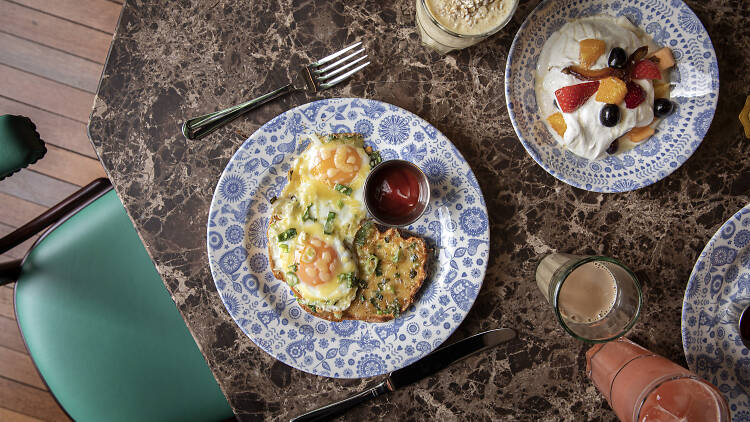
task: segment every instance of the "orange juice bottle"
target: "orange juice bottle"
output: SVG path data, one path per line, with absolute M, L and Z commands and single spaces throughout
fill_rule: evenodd
M 619 419 L 623 422 L 717 422 L 731 421 L 726 401 L 716 388 L 690 371 L 624 338 L 620 338 L 612 342 L 594 345 L 587 353 L 587 374 L 597 388 L 605 397 Z

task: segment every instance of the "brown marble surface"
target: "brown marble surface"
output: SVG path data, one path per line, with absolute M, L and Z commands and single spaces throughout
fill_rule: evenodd
M 750 2 L 739 0 L 688 0 L 708 29 L 717 51 L 721 77 L 720 101 L 711 129 L 696 153 L 672 175 L 649 187 L 623 194 L 599 194 L 572 188 L 549 175 L 529 157 L 515 136 L 506 111 L 503 83 L 505 59 L 514 34 L 538 0 L 522 1 L 512 23 L 495 37 L 475 47 L 443 57 L 421 47 L 414 23 L 414 1 L 276 0 L 129 0 L 125 6 L 102 79 L 89 130 L 93 143 L 148 250 L 229 401 L 241 420 L 282 420 L 364 388 L 375 380 L 335 380 L 310 375 L 279 363 L 255 346 L 234 324 L 216 292 L 207 264 L 205 227 L 211 196 L 220 173 L 237 147 L 262 124 L 280 112 L 314 99 L 298 93 L 258 110 L 200 141 L 186 141 L 178 128 L 183 120 L 259 95 L 287 81 L 288 71 L 351 41 L 363 39 L 375 60 L 365 73 L 319 97 L 367 97 L 396 104 L 428 120 L 451 139 L 468 160 L 481 184 L 490 212 L 492 242 L 488 272 L 475 305 L 452 340 L 492 327 L 509 326 L 519 330 L 523 340 L 453 366 L 436 376 L 351 411 L 345 420 L 614 420 L 613 413 L 584 374 L 586 346 L 564 334 L 534 283 L 533 272 L 540 256 L 553 250 L 610 255 L 628 263 L 644 279 L 645 311 L 630 338 L 684 365 L 680 334 L 680 314 L 684 288 L 697 256 L 719 225 L 750 200 L 750 140 L 744 140 L 737 116 L 750 89 Z

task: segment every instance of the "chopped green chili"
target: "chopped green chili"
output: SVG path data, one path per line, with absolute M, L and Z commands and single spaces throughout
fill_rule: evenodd
M 366 271 L 369 274 L 376 273 L 378 268 L 380 264 L 379 259 L 376 255 L 370 255 L 367 262 Z
M 295 228 L 290 228 L 285 231 L 279 234 L 278 237 L 278 241 L 281 242 L 288 240 L 297 235 L 297 232 Z
M 355 235 L 355 244 L 359 246 L 363 246 L 368 236 L 373 225 L 373 223 L 369 221 L 363 223 Z
M 334 187 L 335 190 L 338 191 L 343 194 L 349 196 L 352 192 L 352 188 L 348 186 L 340 184 L 337 183 Z
M 324 233 L 327 234 L 332 234 L 333 230 L 333 222 L 336 216 L 335 212 L 330 211 L 328 214 L 324 227 Z
M 399 248 L 396 252 L 393 257 L 393 263 L 397 263 L 399 262 L 401 258 L 401 254 L 402 250 L 400 246 Z
M 347 287 L 351 288 L 356 286 L 356 279 L 353 272 L 349 272 L 351 273 L 343 273 L 338 275 L 339 282 L 345 282 L 347 283 Z
M 299 279 L 296 273 L 290 271 L 285 274 L 286 275 L 286 279 L 289 286 L 294 286 L 298 284 L 299 283 Z
M 382 162 L 382 158 L 379 151 L 373 151 L 369 154 L 370 160 L 370 167 L 372 168 L 376 166 L 378 164 Z
M 313 204 L 309 204 L 306 209 L 302 217 L 302 220 L 305 221 L 310 220 L 314 222 L 318 220 L 312 216 L 310 212 L 311 208 Z

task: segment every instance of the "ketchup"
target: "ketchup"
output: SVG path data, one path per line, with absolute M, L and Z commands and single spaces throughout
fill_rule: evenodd
M 409 167 L 392 166 L 383 169 L 376 175 L 373 186 L 373 197 L 376 206 L 380 212 L 395 217 L 403 217 L 410 213 L 418 204 L 420 195 L 420 188 L 418 176 Z

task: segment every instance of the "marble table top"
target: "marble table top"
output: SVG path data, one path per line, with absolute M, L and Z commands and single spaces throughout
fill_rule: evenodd
M 644 283 L 645 311 L 629 337 L 654 351 L 685 365 L 680 336 L 680 314 L 684 289 L 695 260 L 710 237 L 725 220 L 750 201 L 750 140 L 745 140 L 737 117 L 750 87 L 750 3 L 740 0 L 687 0 L 712 36 L 719 60 L 721 89 L 717 113 L 707 136 L 694 155 L 669 177 L 649 187 L 622 194 L 599 194 L 572 188 L 549 175 L 528 156 L 514 133 L 506 111 L 503 82 L 506 57 L 515 32 L 538 0 L 522 1 L 512 22 L 496 36 L 478 46 L 443 57 L 422 47 L 414 24 L 414 1 L 276 0 L 127 0 L 102 77 L 90 124 L 90 137 L 139 234 L 227 398 L 241 420 L 283 420 L 365 388 L 377 380 L 336 380 L 306 374 L 274 360 L 251 342 L 232 321 L 213 286 L 206 255 L 206 222 L 211 196 L 220 174 L 237 147 L 258 127 L 278 113 L 316 98 L 298 93 L 268 105 L 201 140 L 187 141 L 179 131 L 183 120 L 254 97 L 286 82 L 289 70 L 355 40 L 364 40 L 375 60 L 364 74 L 317 97 L 363 97 L 386 101 L 412 111 L 435 125 L 457 146 L 477 174 L 490 213 L 491 245 L 488 272 L 476 303 L 451 340 L 500 325 L 518 329 L 522 340 L 461 362 L 428 379 L 350 411 L 345 420 L 526 420 L 543 421 L 614 420 L 615 416 L 584 373 L 586 345 L 564 334 L 534 282 L 535 263 L 542 255 L 554 251 L 614 256 L 634 268 Z

